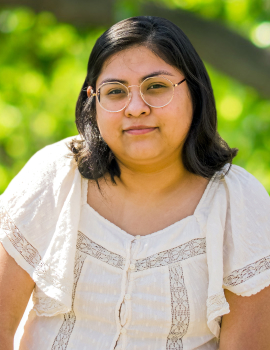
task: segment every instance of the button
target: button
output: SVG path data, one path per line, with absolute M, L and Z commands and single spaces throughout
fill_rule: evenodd
M 136 269 L 135 268 L 135 265 L 134 264 L 130 264 L 129 268 L 132 270 Z
M 136 235 L 135 237 L 138 241 L 141 237 L 140 235 Z
M 131 298 L 130 294 L 126 294 L 125 297 L 126 300 L 130 300 Z
M 126 332 L 127 332 L 125 328 L 122 328 L 120 332 L 122 334 L 126 334 Z

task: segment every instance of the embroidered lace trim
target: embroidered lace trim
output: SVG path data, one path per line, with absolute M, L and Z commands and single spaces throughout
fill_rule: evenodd
M 7 213 L 3 207 L 0 207 L 0 227 L 5 231 L 6 235 L 14 247 L 30 265 L 34 268 L 41 262 L 41 257 L 39 253 L 25 238 L 20 232 Z
M 184 281 L 183 271 L 182 266 L 178 265 L 169 267 L 170 288 L 171 292 L 171 301 L 172 323 L 170 332 L 167 338 L 166 350 L 182 350 L 183 348 L 182 338 L 186 333 L 188 329 L 190 318 L 190 314 L 188 296 Z
M 49 297 L 44 294 L 44 296 L 35 295 L 35 293 L 33 293 L 34 310 L 36 311 L 37 315 L 42 316 L 49 316 L 47 317 L 58 315 L 56 314 L 61 314 L 66 311 L 66 306 L 54 299 Z
M 224 286 L 235 286 L 239 284 L 243 283 L 247 280 L 269 269 L 270 269 L 270 256 L 261 259 L 255 262 L 244 267 L 244 268 L 233 271 L 231 274 L 224 278 L 223 283 L 224 281 Z
M 135 268 L 134 272 L 145 270 L 151 268 L 163 266 L 179 262 L 186 259 L 202 254 L 206 253 L 206 238 L 198 238 L 171 249 L 155 254 L 144 259 L 137 260 L 135 263 Z M 124 269 L 125 263 L 125 259 L 121 256 L 108 250 L 90 239 L 81 232 L 79 230 L 78 234 L 77 249 L 82 252 L 117 268 Z
M 64 314 L 64 320 L 52 346 L 51 350 L 64 350 L 67 348 L 69 340 L 75 325 L 76 321 L 76 317 L 73 307 L 74 309 L 74 302 L 77 285 L 82 269 L 84 262 L 86 258 L 86 254 L 83 253 L 77 250 L 76 251 L 75 259 L 74 274 L 74 281 L 72 295 L 72 304 L 71 311 L 68 313 Z
M 144 259 L 137 260 L 135 264 L 135 272 L 157 267 L 164 266 L 185 260 L 192 257 L 202 254 L 206 253 L 206 238 L 197 238 L 199 239 L 194 239 L 188 242 L 171 249 L 155 254 Z
M 78 232 L 77 249 L 80 251 L 106 263 L 117 268 L 124 269 L 125 263 L 125 259 L 121 256 L 112 252 L 101 246 L 96 243 L 87 237 L 81 232 L 80 231 Z
M 61 285 L 60 280 L 55 271 L 52 272 L 50 266 L 42 261 L 42 259 L 37 249 L 32 246 L 27 239 L 23 236 L 6 211 L 1 205 L 0 208 L 0 226 L 5 232 L 7 237 L 14 247 L 20 254 L 28 264 L 32 266 L 35 270 L 34 275 L 35 277 L 39 277 L 51 285 L 52 285 L 65 292 L 67 288 Z
M 229 305 L 226 300 L 223 289 L 220 292 L 214 295 L 208 297 L 207 302 L 207 323 L 210 330 L 215 336 L 215 337 L 219 338 L 220 332 L 220 328 L 222 316 L 230 312 L 229 307 Z
M 207 299 L 207 317 L 224 308 L 227 308 L 228 304 L 224 295 L 224 293 L 223 291 L 211 296 Z

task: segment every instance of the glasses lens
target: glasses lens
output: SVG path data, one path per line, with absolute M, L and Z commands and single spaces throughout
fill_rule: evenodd
M 128 102 L 128 89 L 123 85 L 119 83 L 107 83 L 103 85 L 102 85 L 99 90 L 98 97 L 100 103 L 103 108 L 109 111 L 115 112 L 120 110 L 124 108 Z
M 167 105 L 171 100 L 173 96 L 174 89 L 172 83 L 167 79 L 163 77 L 154 77 L 152 78 L 147 79 L 142 83 L 141 90 L 144 101 L 151 106 L 156 107 L 161 107 Z

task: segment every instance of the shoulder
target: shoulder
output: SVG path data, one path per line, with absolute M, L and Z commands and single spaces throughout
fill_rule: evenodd
M 236 165 L 233 164 L 230 168 L 228 172 L 226 174 L 226 167 L 225 170 L 225 175 L 224 177 L 227 182 L 229 181 L 232 184 L 246 187 L 252 185 L 252 186 L 256 186 L 263 187 L 259 180 L 246 170 L 240 166 Z M 229 168 L 227 164 L 227 169 Z
M 264 187 L 257 178 L 256 178 L 250 173 L 241 167 L 233 164 L 228 173 L 224 177 L 224 185 L 225 185 L 231 206 L 235 209 L 243 210 L 247 212 L 252 212 L 252 216 L 259 212 L 270 211 L 270 199 L 269 195 Z
M 34 200 L 34 198 L 39 201 L 47 194 L 50 192 L 51 196 L 57 197 L 59 190 L 65 187 L 70 187 L 70 184 L 73 180 L 77 167 L 76 163 L 73 158 L 71 152 L 68 147 L 68 143 L 73 139 L 70 137 L 53 144 L 47 146 L 35 153 L 17 175 L 10 183 L 6 190 L 1 197 L 1 202 L 7 205 L 7 207 L 19 207 L 16 203 L 20 202 L 25 205 L 27 200 Z
M 72 159 L 72 154 L 68 146 L 72 139 L 80 138 L 78 137 L 80 136 L 76 136 L 74 137 L 69 137 L 52 144 L 46 146 L 34 154 L 30 159 L 26 165 L 39 164 L 43 168 L 50 166 L 54 164 L 56 165 L 59 164 L 59 160 L 62 164 L 69 163 Z
M 240 225 L 241 221 L 249 222 L 251 219 L 255 222 L 263 222 L 269 216 L 270 208 L 270 199 L 269 195 L 264 187 L 257 178 L 240 166 L 227 164 L 221 171 L 217 172 L 211 180 L 205 197 L 203 209 L 205 213 L 205 221 L 210 214 L 211 213 L 215 213 L 214 217 L 218 216 L 222 221 L 224 223 L 229 220 L 236 222 Z
M 232 234 L 238 240 L 245 239 L 247 242 L 255 239 L 259 239 L 261 232 L 264 236 L 270 234 L 270 218 L 269 214 L 270 210 L 270 199 L 269 195 L 264 187 L 257 178 L 239 166 L 233 165 L 228 173 L 224 176 L 223 183 L 226 193 L 227 210 L 227 231 L 231 231 L 228 228 L 230 225 Z

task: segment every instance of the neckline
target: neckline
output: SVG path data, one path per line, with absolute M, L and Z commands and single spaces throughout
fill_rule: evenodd
M 195 218 L 196 220 L 199 215 L 199 212 L 204 203 L 212 185 L 216 177 L 218 172 L 216 172 L 210 179 L 207 185 L 199 202 L 194 211 L 194 213 L 168 226 L 163 229 L 153 232 L 149 234 L 140 236 L 141 239 L 151 238 L 161 234 L 169 230 L 174 228 L 175 226 L 182 225 L 187 221 Z M 84 183 L 83 186 L 83 205 L 101 221 L 106 225 L 112 227 L 112 229 L 132 240 L 134 240 L 136 236 L 129 233 L 110 221 L 100 214 L 92 207 L 88 204 L 87 199 L 88 183 L 88 179 L 83 178 Z

